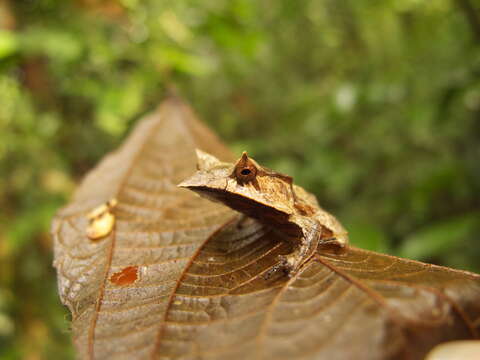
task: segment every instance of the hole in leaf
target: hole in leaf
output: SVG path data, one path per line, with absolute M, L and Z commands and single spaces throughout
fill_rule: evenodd
M 98 240 L 103 238 L 110 234 L 113 228 L 115 221 L 115 217 L 111 213 L 107 212 L 91 220 L 86 232 L 88 237 L 92 240 Z
M 115 223 L 115 216 L 110 212 L 117 204 L 116 198 L 105 203 L 92 210 L 87 216 L 89 220 L 89 224 L 86 230 L 86 235 L 92 240 L 98 240 L 103 238 L 107 236 L 111 233 Z

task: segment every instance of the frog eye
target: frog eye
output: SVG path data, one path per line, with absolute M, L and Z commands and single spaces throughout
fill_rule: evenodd
M 238 182 L 241 184 L 247 183 L 253 181 L 257 175 L 257 168 L 254 163 L 254 162 L 250 160 L 245 152 L 244 152 L 239 160 L 236 165 L 234 171 L 234 175 Z
M 243 167 L 237 167 L 235 170 L 235 175 L 237 179 L 240 183 L 244 183 L 252 181 L 255 179 L 257 173 L 257 169 L 253 166 L 249 164 L 247 166 Z

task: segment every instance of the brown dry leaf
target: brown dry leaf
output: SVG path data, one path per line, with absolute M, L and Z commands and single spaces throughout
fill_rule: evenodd
M 480 330 L 480 276 L 353 248 L 341 255 L 325 249 L 292 279 L 279 274 L 267 280 L 261 276 L 273 266 L 277 255 L 289 253 L 292 248 L 269 228 L 253 220 L 241 220 L 236 212 L 197 197 L 189 191 L 177 188 L 176 184 L 193 173 L 195 168 L 195 147 L 230 161 L 231 155 L 218 139 L 195 118 L 189 108 L 178 100 L 171 99 L 164 102 L 157 112 L 141 122 L 121 148 L 107 157 L 86 177 L 70 204 L 57 215 L 52 226 L 55 243 L 55 258 L 60 296 L 72 313 L 73 339 L 80 358 L 85 359 L 329 359 L 420 359 L 437 343 L 449 340 L 475 338 Z M 87 238 L 88 212 L 113 198 L 119 201 L 112 211 L 116 219 L 113 231 L 105 238 L 94 241 Z

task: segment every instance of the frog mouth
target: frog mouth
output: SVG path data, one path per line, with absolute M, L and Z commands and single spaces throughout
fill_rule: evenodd
M 267 218 L 271 219 L 273 223 L 288 223 L 288 214 L 280 211 L 270 206 L 241 195 L 228 192 L 222 189 L 216 189 L 205 186 L 181 186 L 182 184 L 178 185 L 193 191 L 199 195 L 212 201 L 221 203 L 226 206 L 234 210 L 242 213 L 248 216 L 264 222 Z

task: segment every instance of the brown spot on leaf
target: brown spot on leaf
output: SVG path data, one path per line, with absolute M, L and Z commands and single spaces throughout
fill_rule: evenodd
M 110 278 L 110 281 L 116 285 L 121 286 L 129 285 L 135 282 L 138 278 L 138 266 L 129 266 L 118 272 L 113 274 Z

